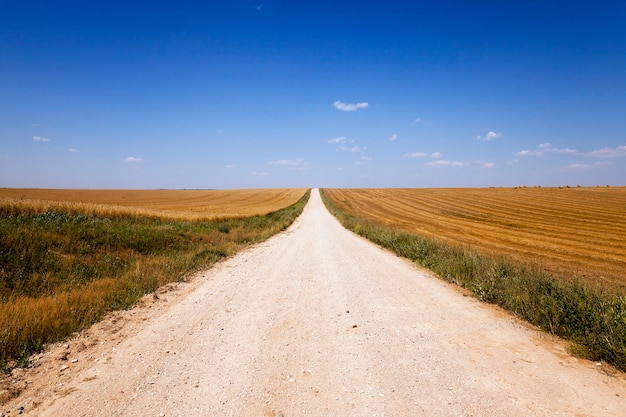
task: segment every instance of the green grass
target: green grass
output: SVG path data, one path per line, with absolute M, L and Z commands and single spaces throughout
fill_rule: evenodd
M 480 300 L 501 306 L 542 329 L 573 342 L 572 353 L 594 360 L 603 360 L 626 372 L 626 296 L 618 291 L 586 283 L 574 277 L 553 277 L 533 267 L 516 263 L 503 257 L 487 256 L 463 247 L 458 247 L 439 241 L 388 228 L 370 221 L 352 216 L 338 209 L 320 190 L 324 203 L 346 228 L 431 270 L 447 281 L 454 283 L 473 292 Z
M 0 368 L 6 371 L 15 366 L 25 365 L 29 354 L 42 349 L 43 344 L 61 340 L 101 319 L 108 311 L 129 308 L 142 296 L 169 282 L 184 280 L 193 271 L 207 267 L 250 244 L 262 241 L 287 228 L 301 213 L 309 197 L 308 191 L 295 205 L 262 216 L 206 222 L 178 221 L 132 216 L 101 217 L 60 211 L 20 212 L 13 209 L 0 210 Z

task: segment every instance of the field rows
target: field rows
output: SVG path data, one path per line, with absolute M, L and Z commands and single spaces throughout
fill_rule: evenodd
M 525 188 L 521 189 L 329 189 L 324 192 L 339 208 L 350 214 L 423 236 L 443 240 L 456 245 L 467 247 L 489 255 L 502 255 L 517 261 L 538 266 L 552 274 L 578 277 L 591 281 L 626 287 L 626 188 L 578 188 L 566 189 Z
M 238 218 L 266 214 L 294 204 L 304 195 L 306 189 L 260 189 L 238 190 L 74 190 L 52 189 L 0 189 L 0 207 L 12 206 L 15 212 L 27 210 L 45 211 L 50 208 L 80 212 L 87 212 L 98 215 L 115 216 L 133 215 L 176 219 L 199 220 L 222 218 Z
M 136 302 L 142 295 L 168 283 L 183 280 L 190 272 L 207 267 L 249 245 L 266 239 L 289 226 L 301 212 L 308 199 L 307 190 L 155 191 L 11 190 L 1 189 L 0 194 L 0 373 L 28 363 L 28 354 L 41 349 L 44 343 L 59 340 L 97 321 L 109 311 L 126 308 Z

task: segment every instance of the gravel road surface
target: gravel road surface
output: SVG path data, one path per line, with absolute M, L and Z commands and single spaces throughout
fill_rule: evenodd
M 50 416 L 511 416 L 626 416 L 626 378 L 608 366 L 569 357 L 565 344 L 531 328 L 494 307 L 482 303 L 415 266 L 346 231 L 325 209 L 316 189 L 301 217 L 285 232 L 230 259 L 195 277 L 190 284 L 173 285 L 145 298 L 136 309 L 116 314 L 68 343 L 58 345 L 34 359 L 35 367 L 12 376 L 25 391 L 0 409 L 6 416 L 17 415 L 19 406 L 25 415 Z

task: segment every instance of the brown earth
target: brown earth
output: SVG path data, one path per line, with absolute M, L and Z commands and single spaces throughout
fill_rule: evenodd
M 145 298 L 135 309 L 115 314 L 64 344 L 56 345 L 34 358 L 32 368 L 15 372 L 3 380 L 0 410 L 4 415 L 61 416 L 392 416 L 626 416 L 626 376 L 607 366 L 573 358 L 562 343 L 459 291 L 419 268 L 346 231 L 325 209 L 315 189 L 302 216 L 284 233 L 239 254 L 183 284 L 171 285 Z

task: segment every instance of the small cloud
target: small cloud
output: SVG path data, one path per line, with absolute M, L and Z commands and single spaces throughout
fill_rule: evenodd
M 219 135 L 223 133 L 223 129 L 217 129 L 216 131 L 216 135 L 217 134 Z
M 328 143 L 332 144 L 345 143 L 346 139 L 346 137 L 342 136 L 340 137 L 333 138 L 329 140 L 328 139 Z
M 254 8 L 259 12 L 261 12 L 263 8 L 263 6 L 264 5 L 260 4 Z
M 351 152 L 353 153 L 358 152 L 365 149 L 367 148 L 362 148 L 356 145 L 355 145 L 351 147 L 343 145 L 342 145 L 337 148 L 337 151 L 347 152 Z
M 144 159 L 143 158 L 139 158 L 131 156 L 127 157 L 124 160 L 129 163 L 140 163 L 144 161 Z
M 419 158 L 428 156 L 428 154 L 423 152 L 416 152 L 412 153 L 405 153 L 403 156 L 403 158 Z
M 489 131 L 486 136 L 485 139 L 486 141 L 490 141 L 499 139 L 501 137 L 501 133 L 493 131 Z
M 419 118 L 414 119 L 414 121 L 412 121 L 416 124 L 419 124 L 421 122 L 421 118 L 417 117 Z
M 71 153 L 79 153 L 80 151 L 78 149 L 72 148 L 70 148 L 67 150 Z
M 253 170 L 252 175 L 262 177 L 267 176 L 271 175 L 270 174 L 266 172 L 262 172 L 254 171 Z
M 604 148 L 591 151 L 585 155 L 598 158 L 607 158 L 626 157 L 626 146 L 618 146 L 614 148 Z
M 297 158 L 293 160 L 281 160 L 271 161 L 270 164 L 277 165 L 294 167 L 299 166 L 301 166 L 305 164 L 305 160 L 302 158 Z
M 543 152 L 539 151 L 522 150 L 522 151 L 516 153 L 515 156 L 542 156 L 544 155 Z
M 352 104 L 344 103 L 340 101 L 336 101 L 332 104 L 335 109 L 336 109 L 348 112 L 355 111 L 359 109 L 364 109 L 369 107 L 369 104 L 366 102 L 359 102 L 355 104 Z
M 434 167 L 460 167 L 467 166 L 470 164 L 466 162 L 455 161 L 439 160 L 435 161 L 426 163 L 425 166 Z
M 584 164 L 570 164 L 563 167 L 564 169 L 573 170 L 585 170 L 590 168 L 590 165 Z
M 31 126 L 34 127 L 39 127 L 40 125 L 40 123 L 34 122 L 36 123 L 32 123 Z
M 495 140 L 499 139 L 501 137 L 501 133 L 493 131 L 489 131 L 485 136 L 484 138 L 481 136 L 476 136 L 476 140 L 492 141 Z
M 392 134 L 389 139 L 389 141 L 396 141 L 398 136 L 396 135 L 398 134 Z
M 354 162 L 354 165 L 363 165 L 373 160 L 373 157 L 367 156 L 362 156 L 360 159 L 360 160 Z
M 435 152 L 431 154 L 430 157 L 434 159 L 440 159 L 443 155 L 443 154 L 439 152 Z
M 35 141 L 40 142 L 48 142 L 52 140 L 49 138 L 38 136 L 34 136 L 31 138 Z
M 575 149 L 565 148 L 557 148 L 553 147 L 550 143 L 543 143 L 538 145 L 537 150 L 524 150 L 519 152 L 514 155 L 519 156 L 530 156 L 543 157 L 547 153 L 575 154 L 579 154 Z
M 491 169 L 495 167 L 495 163 L 491 162 L 487 162 L 483 164 L 482 168 L 489 169 Z
M 233 169 L 238 167 L 238 165 L 236 164 L 229 164 L 225 166 L 228 169 Z

